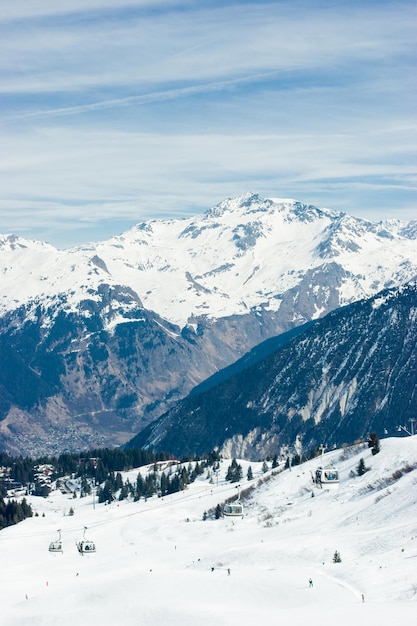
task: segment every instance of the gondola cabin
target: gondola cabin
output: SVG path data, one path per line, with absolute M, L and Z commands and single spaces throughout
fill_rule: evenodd
M 77 546 L 78 550 L 81 555 L 86 554 L 95 553 L 96 551 L 95 543 L 93 541 L 89 540 L 83 540 L 79 542 L 78 542 Z
M 81 555 L 88 554 L 92 554 L 96 552 L 96 548 L 95 544 L 92 540 L 88 539 L 85 538 L 85 533 L 86 527 L 84 530 L 84 536 L 82 540 L 77 543 L 77 548 L 80 554 Z
M 315 481 L 317 487 L 325 489 L 337 489 L 339 486 L 339 476 L 338 471 L 335 467 L 329 466 L 321 466 L 316 470 Z
M 50 541 L 49 548 L 49 552 L 56 553 L 63 553 L 63 550 L 61 538 L 61 532 L 60 530 L 58 531 L 59 535 L 58 539 L 51 542 Z
M 241 501 L 236 501 L 234 502 L 225 504 L 223 510 L 223 515 L 226 517 L 239 517 L 243 518 L 244 514 L 243 505 L 239 502 Z

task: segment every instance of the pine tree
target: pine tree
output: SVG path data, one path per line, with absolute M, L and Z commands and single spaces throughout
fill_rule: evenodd
M 340 554 L 337 550 L 334 552 L 333 559 L 333 563 L 340 563 L 342 562 Z
M 181 471 L 181 477 L 180 477 L 182 488 L 186 485 L 190 483 L 189 474 L 186 468 L 184 466 Z
M 357 472 L 358 476 L 362 476 L 367 470 L 365 463 L 363 458 L 360 458 L 357 468 Z
M 121 487 L 118 500 L 121 501 L 122 501 L 128 497 L 128 488 L 127 484 L 125 484 Z
M 163 496 L 167 494 L 168 493 L 169 485 L 169 479 L 165 473 L 164 471 L 161 475 L 160 482 L 160 487 L 161 495 Z
M 115 480 L 115 490 L 117 491 L 123 488 L 123 480 L 121 475 L 120 472 L 117 472 Z
M 145 495 L 145 483 L 143 478 L 140 472 L 139 472 L 137 476 L 136 485 L 136 489 L 134 498 L 136 502 L 138 500 Z
M 379 438 L 376 432 L 371 432 L 368 441 L 368 447 L 371 448 L 372 455 L 377 455 L 380 451 L 380 447 Z
M 110 479 L 106 480 L 104 486 L 100 489 L 99 490 L 98 495 L 98 499 L 99 503 L 103 503 L 106 502 L 110 504 L 113 500 L 114 499 L 113 492 L 113 486 L 112 482 Z
M 14 500 L 9 500 L 6 504 L 1 495 L 0 498 L 0 529 L 12 525 L 16 524 L 26 518 L 32 516 L 32 510 L 25 498 L 24 498 L 21 504 Z
M 226 480 L 228 480 L 231 482 L 238 482 L 242 479 L 243 473 L 243 471 L 241 465 L 237 463 L 236 459 L 233 459 L 231 464 L 228 469 L 226 476 Z
M 91 493 L 91 488 L 90 481 L 89 483 L 84 475 L 81 480 L 81 493 L 83 496 L 87 495 Z
M 249 481 L 253 479 L 253 472 L 251 466 L 249 466 L 247 472 L 247 480 Z

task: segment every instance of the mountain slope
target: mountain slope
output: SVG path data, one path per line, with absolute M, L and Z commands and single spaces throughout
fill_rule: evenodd
M 216 318 L 245 314 L 257 308 L 273 311 L 288 307 L 288 292 L 290 300 L 302 293 L 303 297 L 291 319 L 307 321 L 325 311 L 411 279 L 417 272 L 416 231 L 414 223 L 391 221 L 375 223 L 290 200 L 266 199 L 251 193 L 226 201 L 196 218 L 171 220 L 154 220 L 139 224 L 121 235 L 106 241 L 59 251 L 44 243 L 27 241 L 13 236 L 0 237 L 1 311 L 10 311 L 37 299 L 46 302 L 66 294 L 65 303 L 67 310 L 77 311 L 79 301 L 97 292 L 99 285 L 126 285 L 138 294 L 145 308 L 155 312 L 165 319 L 181 327 L 201 316 Z M 106 325 L 116 323 L 109 310 Z
M 109 240 L 60 251 L 45 243 L 28 241 L 10 235 L 0 237 L 0 447 L 13 452 L 37 455 L 124 442 L 190 392 L 193 387 L 246 354 L 253 347 L 350 302 L 370 296 L 385 287 L 403 284 L 417 275 L 416 223 L 387 222 L 374 223 L 291 200 L 266 199 L 250 193 L 225 201 L 201 216 L 182 220 L 155 220 L 139 224 L 125 233 Z
M 205 392 L 189 396 L 135 437 L 128 445 L 170 451 L 175 454 L 200 454 L 216 447 L 228 455 L 251 459 L 257 459 L 273 454 L 282 445 L 292 445 L 298 438 L 307 448 L 324 443 L 330 446 L 368 436 L 371 430 L 394 432 L 399 425 L 414 417 L 417 403 L 417 287 L 415 283 L 399 288 L 385 291 L 370 299 L 357 302 L 329 314 L 266 358 Z
M 252 463 L 254 481 L 243 480 L 242 486 L 254 488 L 245 504 L 245 519 L 203 519 L 204 512 L 236 494 L 236 486 L 224 480 L 230 460 L 224 460 L 214 481 L 206 472 L 184 491 L 162 498 L 117 501 L 109 504 L 93 504 L 93 496 L 75 499 L 56 490 L 48 498 L 28 497 L 38 515 L 0 532 L 0 548 L 4 565 L 0 570 L 3 623 L 9 626 L 73 626 L 107 625 L 186 626 L 248 626 L 277 623 L 351 626 L 408 624 L 416 608 L 415 564 L 417 555 L 416 538 L 417 494 L 416 488 L 417 437 L 382 439 L 381 452 L 373 457 L 365 445 L 325 454 L 325 462 L 335 462 L 340 472 L 340 487 L 336 492 L 315 489 L 310 479 L 321 459 L 312 460 L 289 471 L 262 473 L 262 463 Z M 80 556 L 74 543 L 82 538 L 84 527 L 97 546 L 96 554 Z M 63 554 L 48 553 L 49 541 L 56 539 L 58 527 L 62 532 Z M 362 477 L 355 474 L 361 457 L 369 469 Z M 133 484 L 139 470 L 122 475 Z M 340 552 L 341 563 L 333 563 L 334 551 Z M 246 476 L 248 464 L 241 462 Z M 72 507 L 76 515 L 65 514 Z M 315 586 L 309 588 L 310 576 Z
M 240 359 L 225 368 L 214 374 L 191 390 L 190 395 L 195 395 L 203 392 L 219 384 L 260 361 L 273 352 L 285 345 L 298 335 L 304 332 L 313 322 L 306 322 L 308 323 L 296 327 L 291 330 L 269 339 L 257 345 Z

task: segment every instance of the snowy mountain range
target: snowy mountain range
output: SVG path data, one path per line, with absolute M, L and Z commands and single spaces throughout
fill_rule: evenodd
M 238 359 L 259 343 L 361 298 L 369 297 L 387 287 L 405 284 L 417 275 L 417 222 L 388 221 L 375 223 L 290 200 L 266 199 L 251 193 L 224 201 L 203 215 L 182 220 L 151 220 L 109 240 L 60 251 L 45 243 L 25 240 L 11 235 L 0 236 L 0 446 L 13 452 L 36 454 L 101 445 L 119 445 L 133 436 L 206 378 Z
M 79 313 L 80 301 L 89 300 L 100 302 L 100 287 L 127 287 L 138 296 L 120 306 L 117 300 L 101 311 L 104 329 L 109 330 L 122 321 L 130 321 L 130 308 L 136 309 L 139 298 L 142 306 L 181 328 L 202 316 L 215 319 L 261 310 L 277 311 L 289 304 L 287 293 L 295 296 L 306 293 L 304 307 L 301 303 L 293 316 L 289 315 L 287 323 L 296 323 L 317 317 L 330 309 L 373 294 L 385 288 L 406 282 L 417 274 L 417 222 L 386 221 L 375 223 L 290 200 L 266 199 L 250 193 L 237 198 L 226 200 L 203 215 L 188 219 L 154 220 L 138 224 L 125 233 L 109 240 L 60 251 L 43 242 L 29 241 L 13 236 L 0 236 L 1 313 L 16 310 L 20 305 L 32 309 L 39 304 L 51 313 L 43 322 L 45 326 L 52 323 L 54 314 L 63 309 L 67 312 Z
M 317 489 L 310 478 L 322 461 L 320 457 L 285 471 L 282 461 L 277 469 L 263 472 L 262 462 L 252 463 L 253 480 L 246 480 L 249 463 L 238 459 L 244 472 L 240 490 L 252 489 L 244 500 L 244 519 L 203 517 L 212 509 L 237 494 L 236 484 L 224 480 L 230 460 L 224 458 L 217 473 L 204 473 L 185 490 L 163 498 L 131 499 L 100 505 L 92 495 L 77 499 L 56 489 L 46 498 L 31 496 L 27 498 L 37 515 L 0 532 L 2 621 L 6 626 L 86 626 L 95 623 L 102 625 L 191 626 L 249 626 L 276 623 L 351 626 L 410 624 L 416 611 L 417 507 L 417 436 L 381 440 L 381 452 L 374 456 L 365 444 L 325 453 L 323 461 L 338 468 L 340 481 L 338 490 Z M 96 553 L 80 556 L 75 545 L 84 534 L 95 542 Z M 62 536 L 63 553 L 48 552 L 49 542 L 57 538 L 57 528 Z M 146 476 L 152 468 L 144 467 L 121 474 L 134 485 L 139 471 Z M 362 458 L 367 471 L 361 477 L 356 472 Z M 337 551 L 340 561 L 333 560 Z

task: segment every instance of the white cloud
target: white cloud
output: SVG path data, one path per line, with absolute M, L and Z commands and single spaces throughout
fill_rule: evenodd
M 364 206 L 388 210 L 398 189 L 396 209 L 411 217 L 412 195 L 415 191 L 415 114 L 413 108 L 415 37 L 413 15 L 416 9 L 411 2 L 351 3 L 314 7 L 309 3 L 150 2 L 102 0 L 3 3 L 0 12 L 0 145 L 1 222 L 9 229 L 20 228 L 32 220 L 54 229 L 84 218 L 86 205 L 93 220 L 138 219 L 172 212 L 176 215 L 210 206 L 221 199 L 250 189 L 271 195 L 286 195 L 333 208 L 347 207 L 358 215 Z

